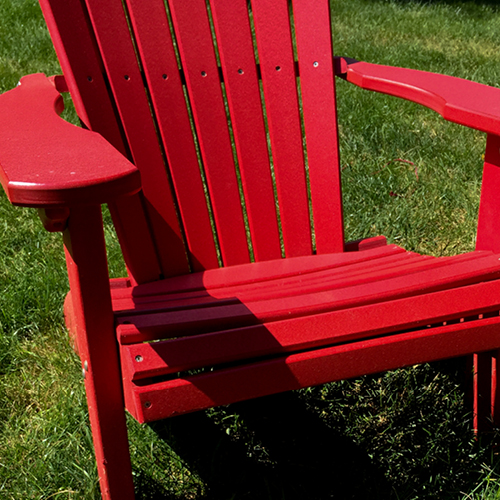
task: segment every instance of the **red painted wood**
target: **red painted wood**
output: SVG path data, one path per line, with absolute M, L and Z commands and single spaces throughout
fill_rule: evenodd
M 312 246 L 308 197 L 307 192 L 304 158 L 293 52 L 287 0 L 252 0 L 252 10 L 265 100 L 265 104 L 272 150 L 284 244 L 286 257 L 291 257 L 312 254 Z
M 213 289 L 209 292 L 205 290 L 141 297 L 134 296 L 133 290 L 113 295 L 113 307 L 117 316 L 138 312 L 140 313 L 200 307 L 240 302 L 262 301 L 268 298 L 274 298 L 305 294 L 345 287 L 387 278 L 420 271 L 425 268 L 434 267 L 440 264 L 433 258 L 411 253 L 405 253 L 378 259 L 370 263 L 368 271 L 365 262 L 334 269 L 270 280 L 258 283 Z
M 500 423 L 500 388 L 498 383 L 499 371 L 499 358 L 500 352 L 497 350 L 491 352 L 492 358 L 491 385 L 491 409 L 492 425 L 497 428 Z
M 72 326 L 78 338 L 78 348 L 85 374 L 85 384 L 102 497 L 106 500 L 118 499 L 131 500 L 135 497 L 132 479 L 122 387 L 111 304 L 105 246 L 101 215 L 99 206 L 87 206 L 83 208 L 75 208 L 71 210 L 68 229 L 64 232 L 64 239 L 69 279 L 71 290 L 71 306 L 65 310 L 71 317 L 68 326 Z
M 247 0 L 212 0 L 210 1 L 224 79 L 224 86 L 227 96 L 242 182 L 255 261 L 281 258 L 281 250 L 273 186 L 272 181 L 257 69 L 254 53 Z
M 96 49 L 95 39 L 91 31 L 84 8 L 79 0 L 69 0 L 65 2 L 54 0 L 39 0 L 60 63 L 64 73 L 64 77 L 79 117 L 88 128 L 104 135 L 109 142 L 123 153 L 126 152 L 117 120 L 106 86 L 103 74 L 104 67 Z
M 500 208 L 498 201 L 498 194 L 500 187 L 500 137 L 489 134 L 487 140 L 483 173 L 483 179 L 478 219 L 476 247 L 479 250 L 485 249 L 500 252 L 500 228 L 499 224 Z
M 293 14 L 295 22 L 295 36 L 297 44 L 304 123 L 306 140 L 315 235 L 317 253 L 339 252 L 344 250 L 344 241 L 337 126 L 331 26 L 329 0 L 293 1 Z
M 250 359 L 268 355 L 314 348 L 388 334 L 393 332 L 425 327 L 446 321 L 469 318 L 480 313 L 498 310 L 497 295 L 500 291 L 500 285 L 497 280 L 433 293 L 326 313 L 312 317 L 304 317 L 213 333 L 158 342 L 123 345 L 121 351 L 122 364 L 126 367 L 127 374 L 134 380 L 207 366 L 211 366 L 234 360 Z M 133 325 L 119 325 L 118 337 L 134 331 Z
M 474 388 L 473 392 L 474 402 L 474 406 L 473 425 L 476 432 L 483 432 L 490 431 L 492 427 L 491 414 L 492 390 L 492 357 L 490 352 L 483 352 L 485 353 L 474 354 Z
M 344 249 L 346 252 L 357 251 L 363 251 L 387 245 L 387 241 L 385 236 L 375 236 L 377 237 L 363 238 L 358 240 L 352 241 L 346 243 Z
M 136 193 L 140 188 L 140 179 L 138 170 L 99 135 L 72 125 L 58 117 L 63 109 L 62 97 L 43 74 L 22 77 L 20 86 L 0 96 L 0 165 L 0 180 L 11 202 L 16 205 L 45 207 L 66 205 L 71 206 L 90 203 L 103 203 L 124 195 Z
M 143 174 L 144 194 L 118 199 L 111 208 L 131 277 L 109 283 L 99 207 L 71 208 L 65 239 L 71 291 L 65 306 L 68 326 L 76 336 L 84 368 L 101 485 L 105 498 L 133 498 L 123 403 L 140 422 L 273 393 L 448 357 L 480 352 L 476 384 L 476 425 L 490 414 L 498 421 L 496 375 L 498 349 L 500 266 L 499 256 L 485 251 L 441 259 L 413 255 L 391 245 L 379 247 L 380 239 L 343 245 L 337 154 L 332 53 L 328 5 L 326 1 L 252 0 L 250 8 L 255 27 L 260 68 L 256 67 L 246 0 L 169 0 L 182 67 L 178 70 L 163 1 L 127 0 L 41 0 L 66 78 L 52 80 L 61 89 L 69 87 L 85 125 L 100 133 L 124 155 L 130 154 Z M 476 248 L 500 252 L 496 222 L 500 132 L 499 90 L 439 75 L 343 60 L 335 68 L 361 87 L 404 97 L 435 109 L 447 119 L 489 132 Z M 78 168 L 86 170 L 72 188 L 85 190 L 94 204 L 139 188 L 130 165 L 116 152 L 97 155 L 105 164 L 107 184 L 116 168 L 108 154 L 129 173 L 111 186 L 93 184 L 100 169 L 89 167 L 88 142 L 79 145 Z M 261 70 L 286 257 L 281 257 L 257 71 Z M 251 264 L 226 112 L 232 125 L 256 264 Z M 313 255 L 297 82 L 299 75 L 315 231 L 318 255 Z M 216 225 L 214 243 L 193 140 L 198 138 Z M 64 188 L 51 191 L 45 186 L 41 202 L 74 203 L 77 197 L 65 195 Z M 233 367 L 167 380 L 173 372 L 228 363 Z M 53 230 L 65 224 L 66 210 L 45 217 Z M 221 63 L 219 72 L 206 5 L 210 5 Z M 293 10 L 298 57 L 298 71 L 294 60 L 289 8 Z M 184 77 L 197 133 L 194 139 L 184 98 Z M 68 149 L 72 127 L 64 124 L 60 149 Z M 219 241 L 223 263 L 232 267 L 217 270 L 216 248 Z M 27 90 L 23 85 L 0 99 L 0 103 Z M 50 115 L 56 120 L 53 102 L 59 98 L 51 87 Z M 118 364 L 116 335 L 121 342 L 122 372 Z M 2 180 L 10 190 L 10 164 Z M 15 189 L 24 196 L 32 188 L 25 184 Z M 0 129 L 0 142 L 12 131 Z M 79 138 L 93 133 L 76 129 Z M 177 277 L 153 283 L 162 275 Z M 207 271 L 184 276 L 190 269 Z M 176 339 L 142 344 L 171 336 Z M 44 99 L 33 104 L 45 109 Z M 176 199 L 169 193 L 172 181 Z M 227 111 L 221 86 L 227 95 Z M 130 15 L 128 26 L 124 6 Z
M 69 0 L 62 2 L 55 0 L 41 0 L 40 3 L 69 89 L 78 114 L 87 127 L 103 135 L 113 146 L 126 156 L 127 152 L 114 108 L 114 104 L 104 77 L 104 68 L 88 18 L 80 0 Z M 120 242 L 129 273 L 137 283 L 157 280 L 161 273 L 156 252 L 150 231 L 149 224 L 145 217 L 142 199 L 140 194 L 128 197 L 126 201 L 118 200 L 109 206 Z
M 461 124 L 475 129 L 500 136 L 500 89 L 454 77 L 421 71 L 372 64 L 361 62 L 348 63 L 346 77 L 348 81 L 368 90 L 372 90 L 404 98 L 423 105 L 432 109 L 449 121 Z
M 145 198 L 145 207 L 150 219 L 163 275 L 168 276 L 185 273 L 189 270 L 186 255 L 168 178 L 143 82 L 127 22 L 121 1 L 87 0 L 87 6 L 101 52 L 111 88 L 113 92 L 134 162 L 141 172 L 142 185 Z
M 147 385 L 127 382 L 129 394 L 127 408 L 141 423 L 210 407 L 328 382 L 345 379 L 423 362 L 464 355 L 469 352 L 487 350 L 493 344 L 499 344 L 498 333 L 500 318 L 492 319 L 428 329 L 305 352 L 271 360 L 220 370 L 214 372 Z
M 194 141 L 185 100 L 183 88 L 172 41 L 164 1 L 160 0 L 146 3 L 140 0 L 126 0 L 137 45 L 157 119 L 179 205 L 179 210 L 183 223 L 192 269 L 196 271 L 218 267 L 218 259 Z
M 492 432 L 499 422 L 499 404 L 498 383 L 498 360 L 499 350 L 494 350 L 473 355 L 474 368 L 473 391 L 474 417 L 473 425 L 476 433 Z
M 136 326 L 139 331 L 122 336 L 121 342 L 130 343 L 177 335 L 182 331 L 188 334 L 207 332 L 217 329 L 230 328 L 254 325 L 259 323 L 315 314 L 374 303 L 476 283 L 480 281 L 498 279 L 500 275 L 500 263 L 495 255 L 490 255 L 473 260 L 459 261 L 450 265 L 427 269 L 421 272 L 349 287 L 288 297 L 270 298 L 259 301 L 218 306 L 141 315 L 126 315 L 118 318 L 118 324 L 130 323 Z
M 186 80 L 190 100 L 211 199 L 222 259 L 224 265 L 233 265 L 249 262 L 250 258 L 230 137 L 225 108 L 205 0 L 169 0 L 177 42 Z
M 405 253 L 404 249 L 393 245 L 389 245 L 361 252 L 352 252 L 345 254 L 330 254 L 300 257 L 271 261 L 267 261 L 245 265 L 235 266 L 172 278 L 158 282 L 141 285 L 133 289 L 134 297 L 143 297 L 152 295 L 214 289 L 260 282 L 284 278 L 300 274 L 301 275 L 372 260 L 392 255 Z M 132 290 L 125 295 L 130 296 Z
M 137 196 L 118 199 L 113 203 L 108 205 L 116 232 L 119 239 L 128 274 L 135 284 L 149 282 L 159 279 L 162 273 L 154 242 L 146 216 L 142 193 Z
M 209 292 L 205 291 L 200 291 L 145 297 L 135 297 L 129 293 L 120 294 L 123 298 L 117 298 L 118 294 L 114 294 L 113 303 L 114 310 L 117 317 L 139 314 L 166 312 L 170 310 L 191 310 L 202 307 L 227 305 L 232 304 L 257 302 L 342 289 L 359 285 L 372 283 L 382 280 L 417 273 L 424 271 L 471 260 L 478 256 L 471 254 L 467 254 L 451 259 L 437 259 L 427 256 L 420 256 L 416 254 L 408 253 L 380 259 L 370 263 L 368 268 L 366 263 L 356 264 L 343 268 L 311 273 L 305 276 L 300 275 L 261 283 L 216 289 Z

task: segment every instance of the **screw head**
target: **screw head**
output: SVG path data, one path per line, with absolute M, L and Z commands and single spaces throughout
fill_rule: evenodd
M 137 355 L 135 358 L 136 363 L 137 362 L 141 362 L 143 361 L 143 357 L 141 355 Z

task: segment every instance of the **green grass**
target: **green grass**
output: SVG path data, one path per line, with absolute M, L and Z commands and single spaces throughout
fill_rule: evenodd
M 147 426 L 129 422 L 132 459 L 138 499 L 366 498 L 425 499 L 500 499 L 500 458 L 490 439 L 476 441 L 471 430 L 471 413 L 464 394 L 465 367 L 460 360 L 419 366 L 244 403 Z M 3 195 L 0 207 L 0 499 L 97 499 L 99 495 L 79 361 L 69 346 L 62 319 L 62 303 L 67 287 L 60 237 L 45 232 L 32 210 L 12 209 Z M 485 135 L 442 121 L 436 114 L 416 105 L 360 90 L 341 81 L 337 82 L 347 239 L 382 234 L 407 248 L 432 255 L 448 255 L 473 250 Z M 452 74 L 496 86 L 500 84 L 500 9 L 495 2 L 337 0 L 333 2 L 335 52 L 362 60 Z M 0 92 L 13 87 L 22 75 L 32 72 L 58 73 L 58 64 L 35 0 L 0 0 Z M 106 226 L 113 276 L 123 270 L 108 216 Z

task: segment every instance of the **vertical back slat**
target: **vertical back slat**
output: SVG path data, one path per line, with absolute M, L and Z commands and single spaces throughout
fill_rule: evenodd
M 275 200 L 273 187 L 257 69 L 248 8 L 246 0 L 210 0 L 224 80 L 242 181 L 255 260 L 259 261 L 282 257 Z
M 287 257 L 311 254 L 312 248 L 309 209 L 298 99 L 292 41 L 287 0 L 252 0 L 252 7 L 265 100 L 279 203 L 285 252 Z
M 303 114 L 309 169 L 309 175 L 317 253 L 323 253 L 343 251 L 344 244 L 341 191 L 339 164 L 333 56 L 329 4 L 328 0 L 293 0 L 293 12 L 295 23 L 295 34 L 297 45 L 303 109 Z
M 183 223 L 191 265 L 194 271 L 218 267 L 218 259 L 195 146 L 181 80 L 173 45 L 166 10 L 163 0 L 152 0 L 148 2 L 141 0 L 127 0 L 128 9 L 151 98 L 167 157 L 173 183 L 179 203 L 179 210 Z
M 101 52 L 111 88 L 115 97 L 118 110 L 135 164 L 141 172 L 142 184 L 146 202 L 146 207 L 154 234 L 162 271 L 165 277 L 189 272 L 189 268 L 169 182 L 143 82 L 122 3 L 118 0 L 87 0 L 87 6 Z
M 181 59 L 184 70 L 202 157 L 213 209 L 222 258 L 224 265 L 242 264 L 250 261 L 245 225 L 225 108 L 206 4 L 204 0 L 169 0 L 169 4 Z
M 79 117 L 88 128 L 101 134 L 116 148 L 126 155 L 126 151 L 106 83 L 104 79 L 102 62 L 97 50 L 96 43 L 84 9 L 80 0 L 69 0 L 62 2 L 51 0 L 41 0 L 40 3 L 67 83 Z M 154 246 L 144 214 L 140 194 L 114 202 L 110 207 L 118 236 L 122 245 L 125 262 L 133 280 L 137 282 L 144 282 L 158 279 L 160 271 Z

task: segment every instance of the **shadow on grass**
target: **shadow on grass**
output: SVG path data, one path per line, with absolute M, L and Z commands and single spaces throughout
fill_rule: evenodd
M 180 459 L 188 472 L 194 474 L 204 485 L 185 494 L 171 492 L 150 476 L 136 477 L 137 498 L 143 500 L 197 500 L 306 499 L 310 500 L 331 499 L 445 499 L 468 498 L 465 492 L 473 492 L 484 479 L 484 465 L 495 470 L 497 462 L 494 443 L 486 436 L 479 441 L 472 439 L 470 404 L 462 404 L 467 390 L 464 359 L 456 359 L 396 371 L 314 389 L 306 394 L 292 392 L 231 405 L 225 408 L 183 416 L 152 424 L 152 428 Z M 398 405 L 387 414 L 387 390 Z
M 231 414 L 235 413 L 244 421 L 245 427 L 259 443 L 250 450 L 242 441 L 249 443 L 247 439 L 234 440 L 210 417 L 203 413 L 197 413 L 154 424 L 153 428 L 161 438 L 167 440 L 174 450 L 204 482 L 208 488 L 208 495 L 203 497 L 211 500 L 248 499 L 306 499 L 311 500 L 330 499 L 388 499 L 395 498 L 383 473 L 371 460 L 366 453 L 349 439 L 326 426 L 316 414 L 307 410 L 305 404 L 293 393 L 289 393 L 231 405 Z M 139 498 L 168 499 L 153 484 L 144 482 L 139 488 Z

